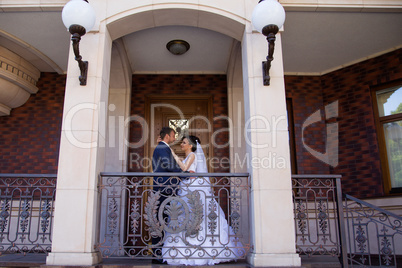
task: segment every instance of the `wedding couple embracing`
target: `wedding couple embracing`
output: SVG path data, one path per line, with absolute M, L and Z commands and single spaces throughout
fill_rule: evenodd
M 153 236 L 152 240 L 154 256 L 162 257 L 152 262 L 161 263 L 166 263 L 170 265 L 211 265 L 234 260 L 243 255 L 241 243 L 233 238 L 234 234 L 226 219 L 223 210 L 216 201 L 208 177 L 154 177 L 154 191 L 160 193 L 159 205 L 165 207 L 164 212 L 156 216 L 163 217 L 163 222 L 170 223 L 161 226 L 171 226 L 164 229 L 164 234 L 160 237 Z M 153 154 L 152 164 L 154 173 L 162 172 L 208 173 L 205 156 L 201 147 L 199 138 L 189 135 L 183 136 L 180 146 L 186 157 L 182 161 L 168 145 L 175 142 L 175 131 L 171 128 L 165 127 L 160 131 L 159 142 Z M 191 207 L 192 217 L 186 216 Z M 183 206 L 187 208 L 180 211 Z M 165 205 L 170 201 L 170 205 Z

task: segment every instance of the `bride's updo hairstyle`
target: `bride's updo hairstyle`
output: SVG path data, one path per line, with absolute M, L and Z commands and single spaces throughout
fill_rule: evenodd
M 187 139 L 188 140 L 190 145 L 192 145 L 192 149 L 191 147 L 192 152 L 195 152 L 197 148 L 197 141 L 200 145 L 201 143 L 201 142 L 199 138 L 195 136 L 191 135 L 187 136 L 184 136 L 181 140 L 183 141 L 186 137 Z

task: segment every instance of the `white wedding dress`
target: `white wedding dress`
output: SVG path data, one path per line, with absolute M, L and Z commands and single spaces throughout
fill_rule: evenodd
M 213 195 L 212 189 L 208 177 L 194 177 L 180 182 L 180 189 L 178 196 L 183 200 L 191 207 L 187 194 L 196 191 L 200 194 L 200 199 L 203 207 L 201 224 L 197 234 L 190 235 L 186 236 L 186 230 L 173 234 L 169 233 L 165 233 L 165 240 L 162 249 L 163 260 L 170 265 L 211 265 L 223 262 L 231 261 L 237 259 L 245 254 L 240 241 L 236 240 L 232 228 L 229 226 L 222 209 L 216 201 Z M 200 146 L 198 144 L 196 158 L 188 170 L 198 173 L 207 173 L 205 157 Z M 185 162 L 191 154 L 189 154 L 183 162 Z

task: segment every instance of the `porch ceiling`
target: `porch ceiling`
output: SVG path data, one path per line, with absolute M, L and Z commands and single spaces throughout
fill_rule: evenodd
M 356 12 L 315 12 L 288 11 L 283 34 L 284 69 L 286 74 L 322 74 L 363 59 L 402 47 L 402 13 Z M 131 65 L 134 73 L 225 73 L 231 48 L 234 40 L 229 37 L 209 30 L 179 26 L 167 26 L 145 30 L 128 35 L 123 38 Z M 69 48 L 70 36 L 62 23 L 60 11 L 44 11 L 40 12 L 0 12 L 0 45 L 5 47 L 22 56 L 43 72 L 66 72 Z M 183 39 L 189 42 L 191 47 L 188 53 L 180 56 L 174 56 L 166 50 L 166 43 L 173 39 Z M 86 42 L 84 36 L 81 42 Z

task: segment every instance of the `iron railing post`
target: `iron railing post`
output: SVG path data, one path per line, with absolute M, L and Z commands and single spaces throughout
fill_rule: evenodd
M 345 221 L 343 207 L 343 202 L 341 184 L 341 178 L 336 178 L 336 189 L 337 193 L 336 198 L 337 211 L 338 225 L 340 243 L 340 247 L 342 266 L 343 268 L 347 268 L 348 266 L 348 255 L 346 243 L 346 234 Z

